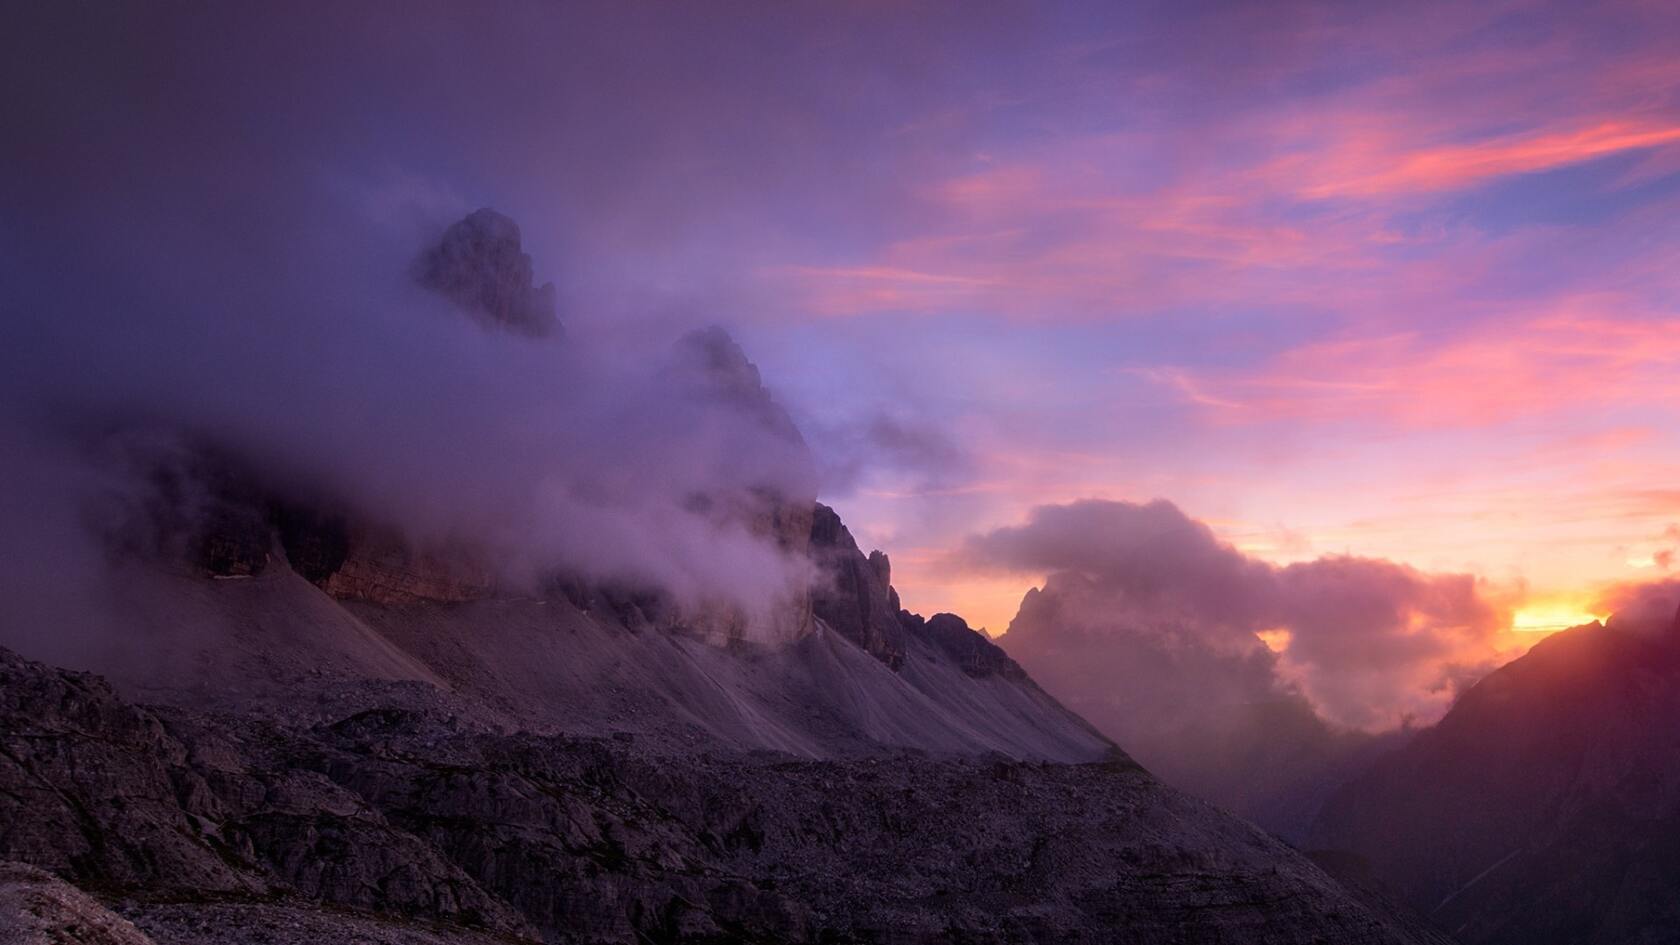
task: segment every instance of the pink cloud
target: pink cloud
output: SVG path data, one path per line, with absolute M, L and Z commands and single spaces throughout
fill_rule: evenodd
M 1513 595 L 1467 574 L 1434 574 L 1382 559 L 1335 555 L 1279 566 L 1252 557 L 1219 539 L 1209 527 L 1165 501 L 1140 503 L 1085 500 L 1033 508 L 1025 523 L 971 535 L 957 558 L 969 567 L 1048 575 L 1042 594 L 1060 600 L 1066 625 L 1039 620 L 1032 632 L 1061 638 L 1063 648 L 1085 647 L 1084 659 L 1107 661 L 1107 643 L 1138 635 L 1167 639 L 1175 653 L 1194 648 L 1230 655 L 1267 653 L 1262 637 L 1288 641 L 1262 664 L 1274 687 L 1297 686 L 1326 717 L 1344 725 L 1379 729 L 1413 716 L 1432 718 L 1444 711 L 1453 696 L 1451 683 L 1469 667 L 1487 668 L 1524 644 L 1509 633 Z M 1197 679 L 1183 679 L 1179 691 L 1163 694 L 1187 712 L 1204 690 Z M 1124 672 L 1149 672 L 1140 665 Z
M 1222 422 L 1250 423 L 1294 419 L 1382 421 L 1417 427 L 1481 426 L 1549 412 L 1645 402 L 1680 394 L 1680 324 L 1659 318 L 1626 319 L 1623 300 L 1610 297 L 1566 300 L 1553 312 L 1527 318 L 1488 322 L 1443 339 L 1412 331 L 1318 342 L 1287 351 L 1256 371 L 1205 373 L 1177 370 L 1158 372 L 1155 377 Z
M 1680 141 L 1680 125 L 1648 124 L 1633 120 L 1607 119 L 1582 128 L 1510 136 L 1464 145 L 1448 145 L 1412 149 L 1356 146 L 1322 163 L 1308 162 L 1291 170 L 1292 175 L 1305 179 L 1301 192 L 1308 197 L 1368 196 L 1463 187 L 1491 177 L 1535 172 L 1595 159 L 1625 151 L 1648 149 Z
M 1275 55 L 1231 64 L 1232 74 L 1257 84 L 1252 94 L 1212 87 L 1202 94 L 1229 96 L 1200 120 L 1160 116 L 1195 112 L 1154 100 L 1180 90 L 1172 73 L 1134 75 L 1099 69 L 1071 70 L 1066 93 L 1127 120 L 1072 131 L 1048 130 L 1003 136 L 954 168 L 944 165 L 911 184 L 904 231 L 842 264 L 805 262 L 769 275 L 824 313 L 984 311 L 1025 319 L 1125 318 L 1166 309 L 1292 306 L 1377 320 L 1510 291 L 1505 264 L 1545 234 L 1501 237 L 1445 214 L 1421 223 L 1414 214 L 1429 201 L 1496 181 L 1625 154 L 1641 163 L 1608 185 L 1627 186 L 1680 165 L 1680 64 L 1650 42 L 1630 49 L 1600 46 L 1564 29 L 1526 43 L 1487 45 L 1477 32 L 1501 15 L 1497 10 L 1445 11 L 1410 22 L 1378 13 L 1345 16 L 1303 9 L 1265 21 L 1230 13 L 1205 25 L 1211 37 L 1261 30 L 1276 45 Z M 1284 83 L 1379 28 L 1384 52 L 1403 50 L 1407 69 L 1348 76 L 1340 87 L 1310 94 L 1264 95 L 1265 83 Z M 1056 115 L 1057 102 L 1033 103 Z

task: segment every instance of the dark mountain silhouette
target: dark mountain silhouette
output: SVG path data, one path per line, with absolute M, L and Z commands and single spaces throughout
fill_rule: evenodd
M 1327 802 L 1311 835 L 1314 846 L 1352 851 L 1365 859 L 1374 875 L 1401 893 L 1413 906 L 1465 943 L 1640 943 L 1680 941 L 1680 903 L 1674 878 L 1680 875 L 1680 626 L 1613 618 L 1606 627 L 1594 623 L 1555 634 L 1468 690 L 1440 722 L 1345 786 Z

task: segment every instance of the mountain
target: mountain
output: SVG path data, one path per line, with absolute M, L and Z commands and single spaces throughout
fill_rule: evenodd
M 1351 851 L 1366 859 L 1373 874 L 1465 943 L 1646 943 L 1680 941 L 1680 904 L 1673 881 L 1680 872 L 1680 625 L 1613 619 L 1607 625 L 1591 624 L 1554 634 L 1468 690 L 1440 722 L 1342 788 L 1327 802 L 1311 834 L 1314 846 Z
M 769 616 L 779 631 L 772 636 L 726 603 L 687 607 L 656 586 L 595 581 L 559 572 L 533 586 L 503 585 L 470 549 L 420 549 L 390 526 L 359 523 L 341 513 L 308 509 L 248 484 L 256 480 L 207 455 L 183 467 L 198 477 L 159 494 L 193 496 L 189 504 L 154 496 L 143 531 L 180 560 L 129 553 L 88 585 L 101 610 L 121 615 L 122 633 L 61 653 L 54 636 L 16 627 L 0 638 L 31 653 L 100 672 L 136 698 L 203 709 L 271 707 L 295 714 L 309 697 L 329 698 L 341 686 L 364 680 L 423 684 L 446 692 L 487 725 L 602 735 L 625 731 L 665 745 L 777 750 L 814 758 L 880 746 L 1073 762 L 1101 760 L 1115 750 L 1110 742 L 1043 692 L 977 632 L 949 614 L 924 621 L 897 610 L 883 555 L 866 558 L 832 509 L 814 503 L 802 512 L 767 501 L 752 521 L 769 541 L 809 561 L 811 585 L 780 600 Z
M 1301 839 L 1328 793 L 1406 737 L 1403 733 L 1376 735 L 1338 729 L 1325 722 L 1299 692 L 1279 683 L 1275 655 L 1250 633 L 1224 641 L 1137 613 L 1112 587 L 1077 573 L 1057 572 L 1027 594 L 1000 642 L 1050 692 L 1170 784 L 1216 803 L 1292 841 Z
M 1444 940 L 1359 886 L 1345 886 L 1272 836 L 1166 786 L 1044 690 L 1005 651 L 953 614 L 917 615 L 902 609 L 885 553 L 865 554 L 834 510 L 819 503 L 807 444 L 742 350 L 720 329 L 690 333 L 628 381 L 566 352 L 550 286 L 538 287 L 511 220 L 483 210 L 447 229 L 413 274 L 484 331 L 454 338 L 477 353 L 572 367 L 580 383 L 605 377 L 608 395 L 563 385 L 542 409 L 492 397 L 465 423 L 349 444 L 363 462 L 298 462 L 260 437 L 133 417 L 81 423 L 65 439 L 106 464 L 83 470 L 98 485 L 67 520 L 89 545 L 73 555 L 43 527 L 6 536 L 56 591 L 0 607 L 0 935 L 27 942 L 545 943 L 903 942 L 1426 943 Z M 551 439 L 557 418 L 604 404 L 600 428 Z M 411 449 L 416 439 L 433 447 L 394 467 L 371 454 Z M 432 461 L 445 488 L 403 490 Z
M 809 586 L 782 603 L 789 633 L 762 638 L 727 608 L 693 611 L 663 591 L 559 574 L 537 588 L 502 584 L 470 548 L 418 548 L 391 528 L 284 498 L 226 461 L 202 457 L 195 481 L 158 493 L 181 501 L 151 510 L 150 544 L 114 546 L 109 573 L 88 576 L 88 592 L 121 621 L 95 645 L 75 632 L 76 610 L 0 624 L 3 642 L 108 675 L 110 681 L 0 652 L 0 862 L 0 904 L 43 941 L 104 940 L 131 945 L 236 941 L 347 942 L 1443 942 L 1387 904 L 1349 888 L 1268 834 L 1165 786 L 1040 688 L 1007 653 L 952 614 L 923 619 L 900 608 L 886 554 L 864 554 L 832 508 L 769 509 L 759 524 L 809 560 Z

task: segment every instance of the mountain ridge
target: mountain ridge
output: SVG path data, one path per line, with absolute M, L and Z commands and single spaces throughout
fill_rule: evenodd
M 1608 625 L 1588 624 L 1553 634 L 1467 691 L 1441 721 L 1336 793 L 1327 803 L 1310 836 L 1313 846 L 1351 850 L 1368 860 L 1375 874 L 1468 944 L 1548 941 L 1638 942 L 1671 940 L 1680 915 L 1663 891 L 1680 863 L 1680 847 L 1668 839 L 1676 835 L 1680 777 L 1680 623 L 1611 620 Z

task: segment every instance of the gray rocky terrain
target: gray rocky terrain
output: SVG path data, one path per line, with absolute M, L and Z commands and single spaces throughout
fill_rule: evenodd
M 703 752 L 677 756 L 629 738 L 493 733 L 436 708 L 392 707 L 378 687 L 344 695 L 346 716 L 326 723 L 132 706 L 98 677 L 52 669 L 5 653 L 0 668 L 0 857 L 33 864 L 99 898 L 94 901 L 37 872 L 12 867 L 8 886 L 57 903 L 40 921 L 110 930 L 108 941 L 186 942 L 488 941 L 605 942 L 686 941 L 1399 942 L 1424 940 L 1363 903 L 1302 857 L 1260 831 L 1167 788 L 1117 753 L 1106 762 L 1064 764 L 895 750 L 854 758 L 808 759 L 777 752 Z
M 375 527 L 286 504 L 207 460 L 191 485 L 146 508 L 148 545 L 113 543 L 109 565 L 76 608 L 0 627 L 0 678 L 0 840 L 6 925 L 24 942 L 589 942 L 1442 942 L 1383 902 L 1348 888 L 1263 831 L 1165 786 L 1043 690 L 1000 648 L 952 614 L 922 618 L 901 609 L 885 554 L 864 554 L 832 509 L 773 501 L 745 513 L 762 535 L 810 561 L 810 583 L 780 600 L 786 634 L 766 638 L 726 609 L 688 609 L 655 590 L 557 576 L 533 588 L 498 585 L 467 550 L 426 553 Z M 108 622 L 98 638 L 77 631 L 89 611 Z

